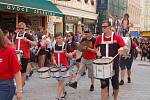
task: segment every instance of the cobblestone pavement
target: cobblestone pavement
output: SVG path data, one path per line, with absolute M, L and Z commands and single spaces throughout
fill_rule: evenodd
M 132 68 L 132 83 L 127 83 L 127 80 L 125 80 L 125 84 L 122 86 L 120 86 L 120 91 L 119 96 L 120 100 L 150 100 L 150 77 L 149 79 L 150 73 L 150 62 L 142 61 L 141 61 L 138 59 L 134 61 Z M 55 100 L 55 99 L 57 95 L 57 82 L 56 80 L 51 78 L 49 79 L 41 79 L 39 78 L 37 73 L 35 72 L 31 78 L 30 78 L 25 87 L 24 90 L 23 100 Z M 96 80 L 95 83 L 95 90 L 94 92 L 90 92 L 89 90 L 90 86 L 90 79 L 87 78 L 87 76 L 83 76 L 79 82 L 78 87 L 77 89 L 73 89 L 69 87 L 66 87 L 68 94 L 67 98 L 64 100 L 101 100 L 100 91 L 100 84 L 99 80 Z M 110 96 L 109 100 L 113 100 L 112 95 L 111 97 L 112 89 L 111 87 L 110 89 Z M 14 100 L 16 100 L 15 97 Z

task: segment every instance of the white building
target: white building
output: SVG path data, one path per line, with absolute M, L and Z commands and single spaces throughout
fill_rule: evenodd
M 59 9 L 61 10 L 64 15 L 65 15 L 63 19 L 59 18 L 60 17 L 50 18 L 49 20 L 53 19 L 54 25 L 56 26 L 56 30 L 54 31 L 59 32 L 61 31 L 62 33 L 63 30 L 67 32 L 71 31 L 74 32 L 82 32 L 83 28 L 83 26 L 85 27 L 89 27 L 94 33 L 95 29 L 95 26 L 97 17 L 96 10 L 96 0 L 71 0 L 69 1 L 65 0 L 67 1 L 59 0 L 61 1 L 57 0 L 50 0 L 55 4 L 56 4 Z M 57 18 L 57 22 L 56 20 Z

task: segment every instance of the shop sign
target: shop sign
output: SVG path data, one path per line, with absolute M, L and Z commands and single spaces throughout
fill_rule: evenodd
M 146 32 L 142 32 L 142 36 L 145 37 L 150 37 L 150 31 L 144 31 Z
M 20 12 L 30 13 L 35 14 L 41 14 L 48 15 L 55 16 L 55 13 L 48 11 L 47 11 L 40 9 L 36 9 L 34 8 L 21 6 L 15 5 L 1 4 L 0 5 L 1 6 L 0 9 L 15 11 Z
M 89 19 L 85 19 L 84 17 L 83 22 L 85 24 L 96 24 L 96 20 Z
M 70 16 L 65 16 L 65 22 L 74 23 L 78 23 L 79 19 L 78 17 Z

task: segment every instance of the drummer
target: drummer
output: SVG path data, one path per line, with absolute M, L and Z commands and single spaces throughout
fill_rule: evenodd
M 88 76 L 91 80 L 91 82 L 90 91 L 94 91 L 94 81 L 93 66 L 93 62 L 96 58 L 96 50 L 94 49 L 94 45 L 96 40 L 93 36 L 93 35 L 90 29 L 86 29 L 85 31 L 84 29 L 84 33 L 85 37 L 81 40 L 81 44 L 85 41 L 90 42 L 91 44 L 91 46 L 89 47 L 85 45 L 81 46 L 82 48 L 81 47 L 82 55 L 81 62 L 79 70 L 75 79 L 75 82 L 70 83 L 69 86 L 76 89 L 77 88 L 77 84 L 80 79 L 81 75 L 85 72 L 86 69 L 88 69 Z
M 102 56 L 104 56 L 108 55 L 109 57 L 113 57 L 118 53 L 123 53 L 126 49 L 124 41 L 120 36 L 116 33 L 113 34 L 113 31 L 111 29 L 111 25 L 107 22 L 103 22 L 102 25 L 102 30 L 104 35 L 101 35 L 97 36 L 95 44 L 95 47 L 101 49 L 99 50 Z M 111 80 L 113 89 L 113 92 L 114 100 L 118 100 L 119 84 L 119 57 L 117 57 L 114 61 L 113 68 L 115 72 L 114 75 Z M 109 82 L 109 78 L 105 78 L 107 79 L 100 79 L 101 83 L 101 92 L 102 100 L 108 100 L 108 92 Z M 109 50 L 108 54 L 106 54 L 106 44 L 102 44 L 102 39 L 105 43 L 105 41 L 111 41 L 112 37 L 113 37 L 113 41 L 109 46 L 108 50 Z
M 55 35 L 56 43 L 53 48 L 53 60 L 54 64 L 55 64 L 59 67 L 61 68 L 66 67 L 70 66 L 69 65 L 67 58 L 67 54 L 65 44 L 63 40 L 63 38 L 62 33 L 58 33 Z M 60 77 L 56 78 L 58 81 L 58 94 L 57 92 L 58 97 L 55 99 L 60 100 L 62 98 L 66 98 L 64 97 L 68 94 L 67 93 L 64 89 L 64 80 L 63 76 L 58 76 Z M 58 54 L 60 54 L 60 58 L 59 59 Z
M 18 48 L 18 38 L 16 37 L 20 37 L 24 38 L 20 40 L 20 46 L 19 50 L 22 50 L 23 52 L 23 56 L 21 58 L 21 62 L 22 68 L 21 72 L 22 76 L 22 80 L 23 86 L 25 85 L 26 75 L 26 71 L 28 63 L 30 56 L 30 45 L 36 46 L 36 43 L 30 34 L 25 31 L 26 27 L 26 24 L 24 22 L 20 22 L 18 25 L 18 32 L 15 37 L 14 39 L 14 43 L 16 47 L 16 51 Z

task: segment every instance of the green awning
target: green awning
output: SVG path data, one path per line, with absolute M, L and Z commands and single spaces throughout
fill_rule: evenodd
M 45 0 L 0 0 L 0 10 L 8 10 L 10 11 L 21 12 L 35 14 L 40 14 L 54 16 L 61 16 L 62 18 L 63 14 L 58 8 L 57 8 L 55 4 L 54 5 L 51 1 Z

